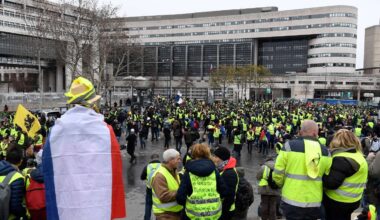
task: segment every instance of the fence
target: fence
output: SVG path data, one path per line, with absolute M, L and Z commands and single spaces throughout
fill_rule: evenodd
M 40 94 L 38 93 L 8 93 L 6 94 L 0 94 L 0 106 L 4 106 L 7 105 L 9 109 L 9 111 L 15 111 L 18 105 L 20 104 L 24 105 L 27 109 L 33 110 L 37 110 L 41 108 L 44 109 L 49 109 L 57 107 L 62 107 L 66 106 L 66 99 L 62 93 L 45 93 L 43 96 L 42 102 L 42 106 L 40 106 Z M 0 111 L 2 110 L 1 108 Z

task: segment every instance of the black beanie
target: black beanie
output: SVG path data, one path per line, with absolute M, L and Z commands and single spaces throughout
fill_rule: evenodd
M 214 155 L 218 157 L 222 160 L 224 161 L 229 159 L 230 157 L 230 152 L 227 148 L 223 147 L 221 147 L 217 148 L 214 152 Z

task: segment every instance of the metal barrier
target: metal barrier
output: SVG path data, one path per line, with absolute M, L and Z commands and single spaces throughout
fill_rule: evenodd
M 66 106 L 66 99 L 63 94 L 64 93 L 45 93 L 43 96 L 42 102 L 42 106 L 41 107 L 40 100 L 40 94 L 38 93 L 9 93 L 5 94 L 0 94 L 0 107 L 5 107 L 3 106 L 7 105 L 9 109 L 9 111 L 15 111 L 18 105 L 21 104 L 27 108 L 28 109 L 33 110 L 37 110 L 41 108 L 44 109 L 49 109 L 57 107 L 62 107 Z

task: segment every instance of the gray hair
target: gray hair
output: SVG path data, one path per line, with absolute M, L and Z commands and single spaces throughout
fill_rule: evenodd
M 302 123 L 300 133 L 301 131 L 301 136 L 302 134 L 305 135 L 309 135 L 315 132 L 318 134 L 318 130 L 319 130 L 318 126 L 315 121 L 311 120 L 306 120 Z
M 164 150 L 163 157 L 163 161 L 166 163 L 175 158 L 178 156 L 179 156 L 179 152 L 177 150 L 173 149 L 169 149 L 165 151 Z

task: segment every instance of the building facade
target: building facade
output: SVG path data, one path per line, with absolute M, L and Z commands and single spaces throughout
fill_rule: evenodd
M 364 72 L 370 74 L 375 74 L 380 75 L 380 25 L 377 25 L 366 28 L 365 33 L 365 40 L 364 59 Z
M 213 70 L 223 65 L 228 65 L 236 67 L 251 65 L 261 65 L 265 67 L 275 76 L 283 76 L 291 74 L 311 76 L 316 75 L 328 76 L 337 75 L 351 75 L 355 73 L 356 62 L 357 20 L 357 8 L 349 6 L 330 6 L 325 7 L 280 11 L 275 7 L 255 8 L 234 10 L 203 12 L 199 13 L 121 18 L 124 23 L 123 30 L 127 32 L 130 41 L 142 48 L 131 53 L 128 60 L 133 60 L 119 76 L 141 75 L 155 79 L 154 85 L 157 90 L 164 91 L 169 79 L 173 91 L 179 90 L 184 91 L 184 81 L 192 80 L 191 86 L 195 92 L 194 96 L 199 97 L 199 93 L 206 94 L 209 86 L 209 77 Z M 123 88 L 123 81 L 115 84 L 116 91 Z M 143 86 L 151 86 L 152 82 L 138 82 Z

